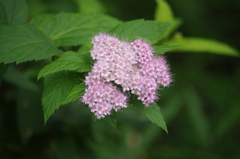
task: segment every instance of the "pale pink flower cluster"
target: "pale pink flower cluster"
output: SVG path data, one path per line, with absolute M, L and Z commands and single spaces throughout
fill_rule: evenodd
M 91 52 L 91 56 L 96 61 L 91 72 L 87 75 L 85 82 L 88 87 L 81 100 L 85 103 L 89 105 L 90 110 L 100 119 L 110 114 L 112 109 L 116 111 L 127 106 L 127 97 L 125 93 L 127 91 L 138 96 L 138 99 L 142 101 L 145 106 L 149 106 L 149 104 L 154 102 L 157 98 L 157 89 L 161 86 L 168 86 L 172 82 L 171 75 L 169 71 L 169 67 L 164 57 L 162 56 L 153 56 L 154 51 L 150 45 L 140 39 L 138 39 L 133 42 L 129 43 L 120 40 L 116 37 L 101 33 L 95 36 L 92 41 L 93 45 Z M 121 90 L 119 90 L 116 85 L 121 86 Z

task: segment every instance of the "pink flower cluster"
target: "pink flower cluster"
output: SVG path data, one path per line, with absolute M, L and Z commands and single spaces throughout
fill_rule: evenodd
M 127 97 L 125 92 L 127 91 L 138 96 L 138 99 L 142 101 L 145 106 L 146 106 L 158 99 L 157 94 L 157 89 L 161 86 L 168 86 L 172 82 L 171 75 L 169 71 L 169 67 L 164 57 L 162 56 L 153 56 L 154 51 L 150 45 L 140 39 L 135 40 L 134 42 L 128 43 L 126 41 L 122 41 L 115 37 L 102 33 L 95 35 L 92 41 L 93 45 L 91 52 L 91 56 L 96 61 L 91 72 L 87 75 L 85 82 L 88 87 L 81 100 L 85 103 L 89 105 L 90 110 L 96 115 L 98 119 L 105 117 L 107 115 L 111 114 L 111 110 L 118 110 L 127 107 Z M 116 88 L 120 85 L 122 89 Z

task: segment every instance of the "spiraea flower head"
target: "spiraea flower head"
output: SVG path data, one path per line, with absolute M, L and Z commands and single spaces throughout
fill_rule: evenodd
M 97 117 L 99 119 L 111 114 L 112 110 L 118 111 L 119 109 L 127 107 L 127 98 L 126 91 L 138 96 L 138 99 L 142 101 L 145 106 L 149 106 L 150 103 L 152 103 L 158 99 L 157 92 L 160 86 L 166 87 L 172 82 L 171 75 L 168 64 L 163 56 L 153 56 L 154 51 L 151 45 L 141 39 L 140 38 L 130 43 L 120 40 L 116 37 L 104 33 L 100 33 L 93 37 L 92 41 L 93 47 L 90 53 L 95 62 L 92 70 L 86 78 L 85 82 L 88 87 L 85 92 L 85 93 L 81 99 L 83 103 L 88 104 L 90 109 Z

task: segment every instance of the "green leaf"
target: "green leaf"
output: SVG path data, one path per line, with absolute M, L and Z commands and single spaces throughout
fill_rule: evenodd
M 17 119 L 16 120 L 19 133 L 20 136 L 23 142 L 26 143 L 27 139 L 31 138 L 33 134 L 34 135 L 42 131 L 46 128 L 43 124 L 44 123 L 43 118 L 43 113 L 41 105 L 41 94 L 32 92 L 25 89 L 17 89 L 16 94 L 16 103 L 17 107 L 16 108 L 16 115 Z
M 27 5 L 25 0 L 0 0 L 0 25 L 13 25 L 24 24 L 27 18 L 27 14 L 28 10 Z
M 31 60 L 39 60 L 48 58 L 54 55 L 62 53 L 61 52 L 61 51 L 57 49 L 53 41 L 47 37 L 41 32 L 32 25 L 28 24 L 29 25 L 24 25 L 8 27 L 0 26 L 0 62 L 9 63 L 14 62 L 19 63 Z
M 201 146 L 205 146 L 209 143 L 210 137 L 210 131 L 209 122 L 203 109 L 204 105 L 202 104 L 200 96 L 198 95 L 196 90 L 195 90 L 191 87 L 186 87 L 183 91 L 182 95 L 184 100 L 186 101 L 186 112 L 188 113 L 189 119 L 192 125 L 192 127 L 195 131 L 196 138 L 196 142 Z
M 178 37 L 171 40 L 169 41 L 165 44 L 174 45 L 182 45 L 180 46 L 173 51 L 180 52 L 204 52 L 213 53 L 221 55 L 238 56 L 239 56 L 239 52 L 230 46 L 224 43 L 212 40 L 201 38 L 185 37 L 187 38 L 182 37 Z
M 92 44 L 91 43 L 87 43 L 83 45 L 82 45 L 78 51 L 79 54 L 83 55 L 90 56 L 90 51 L 92 47 Z
M 46 77 L 44 81 L 44 89 L 42 98 L 42 102 L 44 114 L 44 119 L 45 123 L 54 112 L 56 110 L 59 108 L 68 96 L 74 85 L 78 84 L 80 82 L 79 78 L 79 74 L 75 72 L 71 72 L 63 71 L 62 72 L 58 72 L 47 76 Z
M 5 74 L 8 67 L 8 65 L 4 65 L 3 63 L 0 63 L 0 81 L 2 77 L 4 74 Z
M 145 107 L 142 103 L 142 102 L 138 100 L 134 100 L 133 103 L 134 106 L 149 119 L 149 120 L 163 129 L 168 133 L 168 131 L 166 125 L 166 124 L 160 110 L 160 107 L 155 103 L 149 105 L 149 107 Z
M 157 4 L 157 7 L 155 13 L 155 20 L 159 21 L 172 22 L 174 21 L 174 16 L 170 6 L 169 5 L 165 0 L 156 0 Z
M 162 45 L 158 46 L 154 46 L 155 53 L 153 54 L 157 55 L 164 54 L 164 53 L 174 49 L 178 47 L 180 45 Z
M 149 21 L 145 21 L 141 19 L 140 20 L 136 20 L 123 23 L 119 25 L 110 31 L 110 33 L 112 33 L 118 35 L 118 36 L 129 40 L 130 41 L 132 41 L 139 37 L 141 37 L 148 40 L 152 43 L 155 43 L 162 39 L 172 25 L 171 23 L 165 22 Z
M 42 31 L 54 41 L 55 41 L 58 46 L 67 46 L 80 45 L 90 41 L 93 35 L 101 31 L 107 31 L 111 29 L 121 23 L 120 21 L 116 19 L 109 16 L 97 13 L 61 13 L 56 15 L 50 14 L 46 15 L 42 15 L 32 19 L 30 23 L 34 24 L 38 29 Z
M 105 9 L 103 4 L 98 0 L 75 0 L 75 2 L 76 2 L 80 12 L 85 13 L 101 13 L 106 12 L 106 9 Z
M 91 70 L 91 62 L 87 57 L 72 51 L 70 51 L 63 53 L 60 57 L 60 58 L 54 61 L 50 64 L 45 66 L 44 68 L 40 70 L 38 77 L 38 79 L 52 73 L 59 72 L 63 70 L 70 70 L 80 72 L 86 72 Z
M 30 80 L 29 77 L 24 74 L 16 69 L 17 68 L 13 66 L 9 66 L 6 73 L 3 77 L 3 81 L 4 80 L 12 84 L 16 85 L 16 86 L 26 90 L 29 90 L 30 91 L 39 93 L 40 89 L 37 84 Z
M 74 86 L 70 92 L 67 97 L 62 104 L 63 105 L 73 102 L 77 100 L 84 94 L 86 86 L 85 87 L 85 83 L 81 83 L 79 84 Z
M 116 129 L 117 127 L 117 121 L 115 115 L 108 115 L 106 116 L 102 119 L 101 120 L 105 122 L 111 126 Z

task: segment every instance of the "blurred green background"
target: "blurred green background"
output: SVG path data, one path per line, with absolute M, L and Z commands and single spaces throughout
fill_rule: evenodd
M 43 86 L 43 80 L 36 81 L 38 71 L 50 61 L 42 61 L 22 63 L 18 65 L 9 65 L 6 73 L 2 78 L 0 88 L 0 158 L 7 159 L 17 158 L 30 159 L 145 159 L 188 159 L 192 158 L 199 159 L 223 159 L 227 158 L 236 159 L 240 158 L 240 83 L 240 62 L 238 57 L 226 56 L 203 52 L 197 53 L 172 52 L 166 54 L 173 74 L 174 81 L 171 86 L 160 91 L 161 96 L 158 103 L 161 108 L 168 127 L 169 134 L 150 122 L 141 114 L 137 110 L 130 107 L 117 113 L 118 121 L 117 130 L 100 120 L 95 121 L 85 107 L 78 102 L 62 106 L 51 118 L 44 127 L 41 103 L 41 97 Z M 177 31 L 186 36 L 206 38 L 226 43 L 240 51 L 240 33 L 239 28 L 240 0 L 234 0 L 228 1 L 224 0 L 167 0 L 176 16 L 184 22 Z M 36 15 L 43 13 L 74 12 L 102 12 L 124 21 L 142 18 L 150 20 L 154 19 L 156 4 L 154 0 L 67 0 L 27 0 L 29 9 L 29 20 Z

